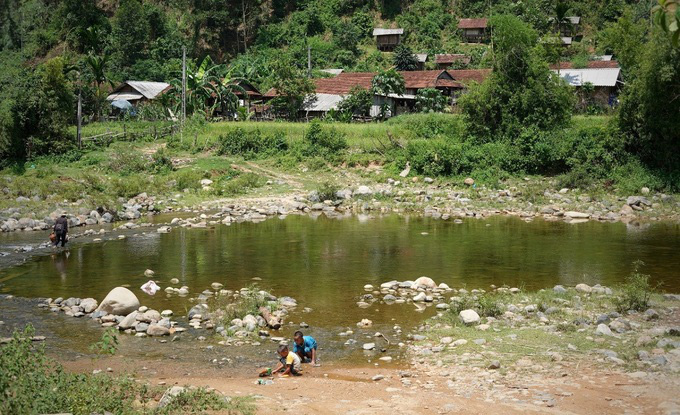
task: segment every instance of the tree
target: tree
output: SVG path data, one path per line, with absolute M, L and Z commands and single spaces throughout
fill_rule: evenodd
M 109 83 L 113 88 L 113 81 L 108 77 L 106 69 L 108 59 L 108 55 L 97 56 L 90 54 L 85 59 L 85 64 L 90 74 L 95 85 L 95 118 L 99 119 L 101 112 L 101 105 L 105 98 L 105 91 L 102 90 L 102 84 Z
M 389 69 L 387 70 L 382 70 L 377 73 L 372 80 L 372 88 L 374 93 L 378 95 L 382 95 L 386 96 L 392 94 L 402 95 L 405 90 L 404 78 L 394 69 Z
M 524 129 L 531 127 L 541 130 L 550 130 L 565 124 L 570 119 L 574 97 L 568 86 L 555 74 L 550 71 L 546 62 L 540 58 L 540 48 L 536 47 L 537 35 L 534 30 L 514 16 L 500 15 L 493 18 L 494 29 L 493 40 L 494 65 L 493 72 L 482 84 L 473 86 L 459 99 L 459 104 L 472 134 L 485 141 L 517 138 Z
M 418 60 L 410 48 L 400 43 L 394 50 L 393 60 L 395 68 L 400 71 L 413 71 L 418 69 Z
M 310 79 L 306 77 L 305 73 L 300 69 L 290 60 L 285 58 L 276 62 L 273 66 L 273 72 L 277 75 L 272 86 L 277 91 L 277 96 L 272 102 L 275 111 L 281 113 L 289 119 L 297 119 L 299 111 L 302 109 L 306 98 L 315 91 L 315 85 Z
M 680 0 L 658 0 L 658 4 L 652 8 L 652 12 L 654 23 L 666 33 L 670 35 L 672 44 L 676 48 L 680 47 Z
M 627 147 L 651 167 L 675 174 L 674 186 L 676 191 L 680 186 L 679 174 L 680 166 L 680 89 L 680 49 L 673 47 L 662 30 L 656 28 L 650 35 L 650 39 L 641 49 L 639 66 L 632 72 L 622 95 L 618 116 L 619 126 L 627 137 Z
M 416 97 L 416 110 L 420 112 L 443 112 L 447 105 L 447 98 L 438 90 L 434 88 L 425 88 L 418 91 Z
M 606 24 L 603 30 L 598 33 L 598 44 L 601 51 L 615 54 L 617 60 L 621 65 L 625 73 L 632 71 L 641 63 L 640 57 L 645 39 L 648 25 L 646 21 L 636 21 L 631 10 L 627 9 L 617 21 Z
M 120 5 L 115 14 L 112 36 L 112 41 L 115 52 L 116 61 L 121 69 L 130 67 L 145 57 L 150 35 L 150 27 L 142 3 L 138 0 L 121 0 Z
M 343 98 L 341 102 L 338 105 L 338 110 L 351 116 L 353 115 L 364 116 L 369 116 L 374 97 L 370 91 L 357 85 L 351 89 L 349 95 Z

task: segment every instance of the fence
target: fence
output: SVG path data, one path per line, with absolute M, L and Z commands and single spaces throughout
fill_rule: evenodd
M 96 145 L 102 145 L 107 146 L 115 140 L 122 141 L 135 141 L 145 137 L 153 137 L 153 140 L 173 135 L 179 131 L 179 124 L 173 124 L 168 126 L 162 127 L 153 126 L 140 131 L 128 131 L 127 126 L 123 125 L 123 132 L 108 132 L 92 136 L 82 138 L 83 146 L 89 142 L 90 142 Z

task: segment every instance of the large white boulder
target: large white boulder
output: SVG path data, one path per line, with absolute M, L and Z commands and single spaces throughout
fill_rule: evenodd
M 459 313 L 459 317 L 462 322 L 467 325 L 477 324 L 481 321 L 480 317 L 477 312 L 471 309 L 466 309 L 468 310 L 464 310 Z
M 423 288 L 432 289 L 437 288 L 437 286 L 433 280 L 431 278 L 423 276 L 415 280 L 413 284 L 414 288 L 422 287 Z
M 122 287 L 113 288 L 102 301 L 97 309 L 99 311 L 103 311 L 109 314 L 126 316 L 140 307 L 140 302 L 133 292 L 126 288 Z

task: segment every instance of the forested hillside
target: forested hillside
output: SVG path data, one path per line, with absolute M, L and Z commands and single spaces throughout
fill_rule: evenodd
M 605 136 L 651 166 L 676 175 L 679 153 L 680 64 L 674 2 L 665 0 L 669 19 L 652 21 L 654 1 L 612 0 L 558 1 L 548 0 L 457 0 L 367 1 L 345 0 L 270 1 L 250 0 L 4 0 L 0 5 L 0 157 L 0 166 L 37 155 L 62 152 L 74 143 L 68 127 L 75 123 L 77 93 L 81 93 L 86 121 L 100 117 L 107 93 L 114 84 L 126 80 L 163 81 L 176 84 L 181 74 L 182 49 L 187 50 L 191 99 L 207 101 L 213 93 L 204 87 L 214 81 L 202 70 L 213 64 L 221 66 L 214 80 L 246 79 L 264 92 L 270 88 L 297 90 L 300 97 L 310 90 L 305 80 L 309 49 L 313 76 L 326 76 L 319 71 L 325 68 L 341 68 L 347 71 L 376 71 L 393 67 L 401 55 L 377 50 L 372 28 L 404 28 L 403 42 L 408 53 L 463 53 L 471 58 L 469 63 L 455 63 L 455 68 L 494 68 L 494 78 L 472 93 L 462 108 L 468 127 L 467 135 L 485 142 L 519 136 L 517 130 L 535 142 L 540 133 L 560 126 L 570 115 L 570 97 L 549 85 L 547 65 L 571 60 L 576 67 L 601 54 L 612 54 L 621 66 L 623 87 L 620 106 Z M 489 44 L 461 43 L 460 18 L 488 17 L 490 22 L 503 22 L 506 32 L 494 31 Z M 551 46 L 550 38 L 558 39 L 559 25 L 568 16 L 580 16 L 579 34 L 569 48 Z M 525 97 L 515 108 L 505 108 L 505 102 L 490 102 L 487 96 Z M 545 105 L 563 113 L 545 115 L 536 109 Z M 209 114 L 190 102 L 189 113 Z M 519 33 L 521 39 L 517 45 L 511 38 Z M 434 62 L 427 62 L 425 68 L 434 69 Z M 515 74 L 509 68 L 517 64 Z

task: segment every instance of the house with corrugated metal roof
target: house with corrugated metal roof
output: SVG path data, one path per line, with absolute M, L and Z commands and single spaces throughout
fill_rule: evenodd
M 144 102 L 156 99 L 157 97 L 171 89 L 171 85 L 167 83 L 163 82 L 135 81 L 125 81 L 114 89 L 107 97 L 107 101 L 113 102 L 111 101 L 125 100 L 136 106 L 141 102 Z
M 458 27 L 462 32 L 463 41 L 469 43 L 482 43 L 488 41 L 488 34 L 487 29 L 488 23 L 488 19 L 484 18 L 464 18 L 459 21 Z
M 402 36 L 404 32 L 403 28 L 390 29 L 374 28 L 373 35 L 376 39 L 377 48 L 382 51 L 392 51 L 396 46 L 400 44 Z
M 558 65 L 552 65 L 551 70 L 556 73 L 568 84 L 578 90 L 587 85 L 592 86 L 592 91 L 588 94 L 588 98 L 593 102 L 602 106 L 613 106 L 623 83 L 621 79 L 621 71 L 617 61 L 599 61 L 589 61 L 586 67 L 580 68 L 575 68 L 571 62 L 563 62 Z

